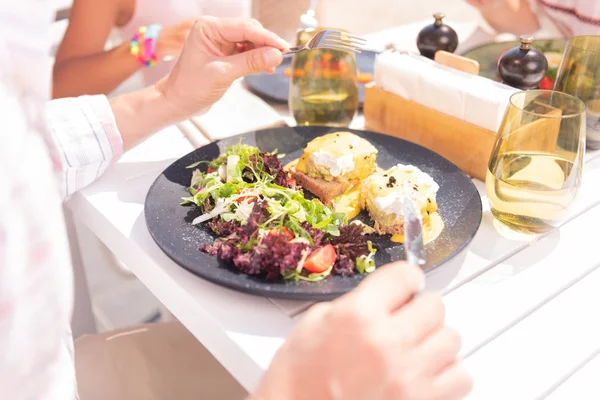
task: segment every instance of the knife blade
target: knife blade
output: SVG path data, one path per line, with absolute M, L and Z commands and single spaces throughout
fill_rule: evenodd
M 422 266 L 426 263 L 422 232 L 422 218 L 411 195 L 413 192 L 412 185 L 407 179 L 404 183 L 404 245 L 406 260 L 411 264 L 419 266 Z

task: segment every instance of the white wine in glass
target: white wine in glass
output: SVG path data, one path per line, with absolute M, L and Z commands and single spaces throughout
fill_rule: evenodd
M 289 107 L 298 125 L 323 125 L 337 127 L 347 127 L 351 122 L 358 108 L 358 90 L 356 61 L 354 53 L 340 50 L 324 49 L 316 49 L 295 54 L 292 63 L 292 73 L 288 101 Z M 298 33 L 296 45 L 302 45 L 321 29 L 307 29 Z
M 600 36 L 578 36 L 570 39 L 564 53 L 554 86 L 554 90 L 560 91 L 574 96 L 583 101 L 587 107 L 587 146 L 591 149 L 600 149 Z
M 486 180 L 486 190 L 491 207 L 491 212 L 497 220 L 513 230 L 529 233 L 542 233 L 553 229 L 563 220 L 566 211 L 575 198 L 581 184 L 585 139 L 585 105 L 575 97 L 554 91 L 537 90 L 517 93 L 511 97 L 510 103 L 505 114 L 489 164 Z

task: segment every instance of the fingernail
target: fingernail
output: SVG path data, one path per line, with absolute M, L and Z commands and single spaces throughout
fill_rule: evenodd
M 269 49 L 263 53 L 263 56 L 266 68 L 271 68 L 277 65 L 281 62 L 282 56 L 280 51 L 276 49 Z

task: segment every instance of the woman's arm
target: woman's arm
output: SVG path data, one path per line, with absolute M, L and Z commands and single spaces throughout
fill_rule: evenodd
M 498 32 L 503 33 L 507 32 L 518 35 L 535 33 L 541 26 L 536 15 L 531 8 L 529 0 L 465 0 L 471 5 L 477 8 L 489 25 Z
M 105 43 L 111 30 L 116 23 L 120 15 L 120 0 L 75 0 L 67 30 L 57 53 L 54 67 L 53 98 L 70 97 L 88 94 L 107 94 L 114 90 L 117 86 L 142 67 L 139 63 L 129 52 L 129 42 L 125 43 L 109 51 L 104 50 Z
M 110 163 L 118 158 L 123 152 L 162 128 L 207 109 L 223 95 L 234 80 L 251 73 L 273 71 L 282 61 L 281 49 L 288 47 L 287 43 L 253 21 L 232 19 L 224 20 L 206 17 L 198 21 L 186 44 L 186 49 L 179 59 L 170 75 L 153 86 L 116 97 L 110 101 L 102 95 L 58 99 L 49 103 L 46 108 L 46 118 L 55 148 L 56 162 L 60 165 L 63 196 L 68 196 L 97 179 L 106 169 Z M 244 43 L 247 50 L 243 50 L 238 43 Z
M 289 46 L 283 39 L 266 30 L 257 21 L 241 19 L 219 19 L 212 17 L 202 17 L 193 26 L 182 53 L 170 74 L 151 87 L 122 95 L 111 100 L 111 105 L 117 125 L 123 139 L 123 147 L 127 150 L 151 134 L 168 125 L 205 111 L 220 99 L 233 82 L 241 77 L 254 73 L 263 72 L 272 73 L 282 61 L 281 50 Z

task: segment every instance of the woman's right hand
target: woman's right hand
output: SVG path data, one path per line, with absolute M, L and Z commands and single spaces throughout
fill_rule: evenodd
M 519 10 L 521 0 L 466 0 L 467 3 L 481 10 L 489 10 L 506 8 L 517 11 Z
M 460 347 L 460 336 L 444 324 L 444 307 L 438 295 L 427 293 L 415 297 L 425 279 L 420 269 L 401 262 L 382 267 L 370 276 L 354 291 L 330 303 L 320 303 L 310 309 L 292 332 L 273 360 L 252 400 L 365 400 L 452 400 L 464 398 L 471 390 L 471 378 L 457 358 Z
M 171 57 L 176 58 L 180 55 L 188 36 L 196 20 L 187 20 L 175 25 L 163 27 L 159 33 L 156 44 L 156 49 L 157 59 L 161 60 L 167 57 Z
M 494 0 L 466 0 L 467 3 L 479 9 L 487 8 L 494 5 L 498 3 L 498 1 Z
M 467 3 L 478 9 L 489 25 L 499 33 L 503 33 L 508 32 L 516 35 L 531 34 L 540 28 L 540 24 L 536 14 L 533 11 L 530 6 L 529 0 L 466 0 Z

